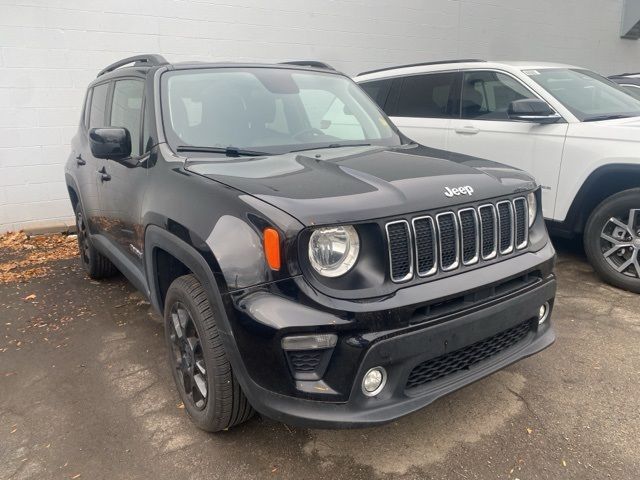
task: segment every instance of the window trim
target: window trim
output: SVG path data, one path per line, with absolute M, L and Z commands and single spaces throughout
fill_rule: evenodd
M 146 95 L 143 89 L 142 105 L 141 106 L 140 131 L 140 157 L 144 156 L 147 153 L 145 149 L 145 142 L 144 135 L 145 137 L 145 132 L 144 128 L 146 123 L 145 118 L 147 113 L 146 110 Z
M 82 114 L 82 119 L 81 124 L 84 131 L 87 131 L 89 127 L 90 113 L 92 105 L 93 91 L 93 87 L 89 87 L 85 95 L 85 101 L 83 105 Z
M 529 86 L 524 83 L 515 75 L 510 72 L 497 68 L 469 68 L 460 70 L 459 70 L 461 74 L 459 100 L 459 114 L 457 119 L 469 121 L 487 121 L 517 123 L 537 123 L 535 122 L 528 122 L 506 119 L 491 119 L 469 118 L 462 118 L 462 92 L 464 84 L 464 74 L 470 72 L 491 72 L 500 73 L 510 77 L 531 93 L 534 97 L 543 101 L 555 112 L 562 118 L 554 124 L 563 123 L 567 123 L 565 116 L 554 107 L 550 102 L 543 98 Z

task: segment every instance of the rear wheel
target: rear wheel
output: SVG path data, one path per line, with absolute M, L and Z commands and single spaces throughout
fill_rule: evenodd
M 79 201 L 75 210 L 78 244 L 81 263 L 90 278 L 95 279 L 105 278 L 113 275 L 118 271 L 110 260 L 99 252 L 92 244 L 85 218 Z
M 640 188 L 620 192 L 606 199 L 596 207 L 590 216 L 586 225 L 584 235 L 584 244 L 586 253 L 593 267 L 604 280 L 613 285 L 640 294 Z
M 196 425 L 201 429 L 212 432 L 229 428 L 248 420 L 254 412 L 235 378 L 222 343 L 210 303 L 202 286 L 194 275 L 185 275 L 175 280 L 168 289 L 165 304 L 165 335 L 169 352 L 169 360 L 174 378 L 181 398 L 187 411 Z

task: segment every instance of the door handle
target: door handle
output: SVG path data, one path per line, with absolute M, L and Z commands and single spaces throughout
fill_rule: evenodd
M 81 166 L 86 165 L 86 161 L 82 158 L 81 154 L 78 154 L 76 157 L 76 162 L 78 166 Z
M 465 127 L 457 128 L 456 127 L 455 132 L 461 134 L 468 134 L 470 135 L 479 133 L 479 129 L 475 127 L 471 126 L 463 126 Z
M 101 167 L 103 168 L 97 172 L 100 178 L 101 182 L 107 181 L 111 180 L 111 176 L 106 172 L 106 168 L 105 167 Z

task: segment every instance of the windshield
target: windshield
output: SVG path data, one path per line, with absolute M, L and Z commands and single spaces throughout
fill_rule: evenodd
M 351 80 L 341 75 L 276 68 L 216 68 L 166 72 L 162 78 L 163 118 L 165 133 L 170 144 L 175 148 L 186 150 L 191 146 L 224 149 L 229 147 L 250 152 L 282 153 L 299 150 L 347 145 L 399 145 L 401 140 L 397 131 L 369 97 Z
M 541 69 L 539 70 L 524 70 L 525 74 L 548 91 L 581 121 L 585 121 L 636 116 L 640 116 L 640 101 L 634 98 L 614 83 L 591 71 L 579 69 Z

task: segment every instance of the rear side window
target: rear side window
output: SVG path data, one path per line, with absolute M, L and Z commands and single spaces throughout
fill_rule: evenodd
M 377 80 L 364 83 L 360 84 L 363 89 L 383 110 L 392 84 L 392 79 L 385 79 L 383 80 Z
M 110 126 L 127 128 L 131 136 L 132 152 L 132 156 L 140 156 L 142 106 L 144 83 L 138 80 L 128 80 L 116 80 L 113 93 L 111 113 Z
M 418 75 L 406 77 L 403 81 L 396 110 L 394 116 L 405 117 L 444 118 L 451 118 L 457 115 L 457 92 L 455 87 L 457 72 L 441 73 Z
M 464 73 L 462 92 L 462 118 L 485 120 L 500 120 L 505 121 L 509 120 L 507 113 L 510 102 L 522 99 L 533 99 L 537 97 L 519 82 L 508 75 L 492 71 L 475 71 Z
M 93 88 L 93 93 L 91 97 L 91 106 L 89 122 L 89 128 L 94 128 L 103 127 L 106 125 L 105 118 L 106 97 L 107 98 L 109 83 L 98 85 Z

